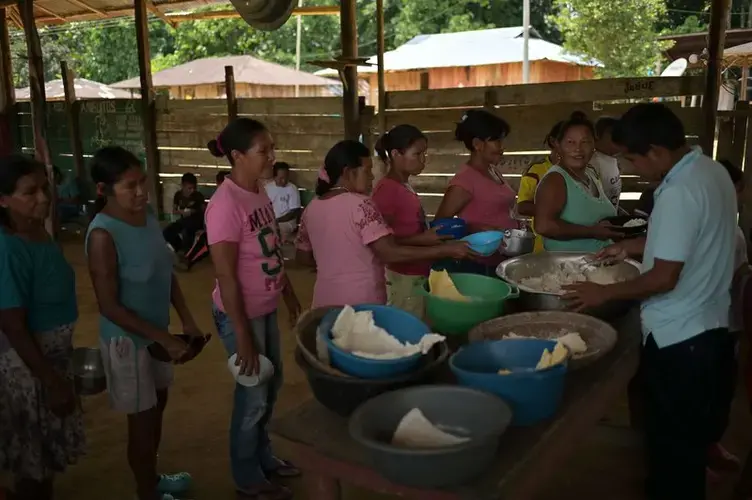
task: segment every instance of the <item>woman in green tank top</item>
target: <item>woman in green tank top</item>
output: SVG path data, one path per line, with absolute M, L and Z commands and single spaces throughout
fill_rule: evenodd
M 588 165 L 594 150 L 594 126 L 582 112 L 575 112 L 561 127 L 557 139 L 560 161 L 547 172 L 540 182 L 535 195 L 535 229 L 538 234 L 542 235 L 545 251 L 558 251 L 595 252 L 611 243 L 611 239 L 621 236 L 603 219 L 616 215 L 616 209 L 606 196 L 602 186 L 594 171 Z

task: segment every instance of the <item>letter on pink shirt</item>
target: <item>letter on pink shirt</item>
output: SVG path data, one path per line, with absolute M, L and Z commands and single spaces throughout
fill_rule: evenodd
M 205 215 L 208 245 L 224 242 L 238 243 L 237 273 L 243 297 L 246 314 L 250 319 L 268 314 L 275 310 L 283 284 L 284 268 L 279 245 L 279 233 L 271 201 L 263 190 L 257 193 L 247 191 L 237 185 L 228 178 L 217 190 L 210 200 Z M 215 305 L 224 312 L 218 281 L 212 294 Z

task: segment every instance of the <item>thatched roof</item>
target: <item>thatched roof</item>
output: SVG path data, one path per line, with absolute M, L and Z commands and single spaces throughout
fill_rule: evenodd
M 337 82 L 311 74 L 245 55 L 239 56 L 213 57 L 200 59 L 154 73 L 152 79 L 154 87 L 189 86 L 207 84 L 221 84 L 225 82 L 225 66 L 233 66 L 235 83 L 244 83 L 256 85 L 303 86 L 328 86 L 337 85 Z M 140 88 L 140 77 L 136 77 L 110 85 L 115 88 L 128 89 L 135 89 Z
M 133 94 L 128 90 L 117 89 L 98 82 L 80 78 L 74 79 L 74 87 L 77 99 L 113 99 L 138 97 L 138 94 Z M 63 83 L 62 79 L 56 79 L 45 83 L 45 95 L 47 100 L 61 100 L 65 98 Z M 30 87 L 15 89 L 15 95 L 17 101 L 30 100 Z

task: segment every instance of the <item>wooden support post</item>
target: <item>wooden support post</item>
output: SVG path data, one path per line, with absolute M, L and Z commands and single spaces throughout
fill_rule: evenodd
M 748 122 L 749 103 L 745 101 L 740 101 L 736 103 L 736 112 L 733 117 L 733 140 L 729 158 L 728 159 L 737 167 L 742 168 L 744 156 Z
M 160 170 L 156 128 L 156 95 L 153 87 L 151 70 L 149 37 L 147 0 L 134 0 L 135 6 L 135 23 L 140 74 L 140 87 L 142 107 L 142 119 L 144 130 L 144 140 L 149 196 L 150 203 L 157 214 L 162 214 L 161 193 L 159 175 Z
M 83 180 L 86 174 L 85 171 L 83 151 L 83 144 L 80 126 L 79 113 L 79 103 L 77 102 L 74 84 L 74 73 L 68 66 L 66 61 L 61 61 L 61 72 L 65 96 L 65 105 L 74 165 L 75 175 L 78 180 Z
M 712 155 L 714 141 L 718 102 L 721 79 L 721 63 L 724 44 L 726 24 L 726 16 L 729 9 L 730 0 L 712 0 L 711 13 L 708 41 L 708 57 L 706 73 L 706 84 L 703 99 L 704 131 L 700 138 L 702 147 L 706 154 Z
M 35 158 L 46 166 L 48 176 L 51 186 L 56 186 L 50 154 L 46 138 L 46 127 L 47 121 L 45 87 L 42 49 L 38 32 L 35 25 L 33 0 L 18 0 L 18 7 L 24 30 L 29 62 L 29 76 L 32 124 L 34 140 Z M 50 214 L 45 223 L 48 233 L 56 240 L 58 229 L 56 209 L 57 203 L 57 190 L 53 188 L 49 191 L 51 195 L 50 206 Z
M 752 123 L 748 123 L 746 134 L 746 142 L 747 146 L 745 151 L 743 172 L 744 176 L 744 191 L 742 195 L 741 212 L 739 222 L 743 230 L 746 237 L 748 238 L 752 229 Z M 752 121 L 748 115 L 747 120 Z
M 236 96 L 236 90 L 233 66 L 227 65 L 225 68 L 225 90 L 227 103 L 228 119 L 228 123 L 236 119 L 238 115 L 238 104 Z
M 357 68 L 354 64 L 346 66 L 343 70 L 343 114 L 345 125 L 345 139 L 357 140 L 360 132 L 358 114 L 359 107 L 358 102 L 358 85 Z M 340 9 L 340 15 L 342 58 L 351 61 L 358 57 L 356 14 L 356 0 L 341 0 Z
M 0 155 L 6 155 L 11 154 L 14 150 L 14 132 L 16 123 L 15 98 L 15 94 L 12 76 L 12 70 L 10 46 L 7 13 L 6 15 L 7 7 L 0 10 Z
M 748 94 L 749 64 L 747 58 L 743 63 L 742 69 L 740 90 L 739 101 L 749 102 Z M 752 9 L 749 11 L 752 12 Z
M 377 26 L 377 52 L 378 74 L 378 105 L 377 103 L 379 122 L 379 135 L 386 133 L 386 93 L 385 78 L 384 55 L 385 48 L 384 31 L 384 0 L 377 0 L 376 4 Z

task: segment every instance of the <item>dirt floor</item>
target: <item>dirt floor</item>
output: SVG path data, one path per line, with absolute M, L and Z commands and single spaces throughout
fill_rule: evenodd
M 195 479 L 195 488 L 187 498 L 198 500 L 229 500 L 235 498 L 229 473 L 227 443 L 233 383 L 225 365 L 225 352 L 215 338 L 200 357 L 176 370 L 176 379 L 166 414 L 165 431 L 160 454 L 160 464 L 163 471 L 189 471 Z M 640 498 L 642 469 L 639 441 L 626 427 L 626 403 L 622 402 L 613 409 L 598 429 L 582 439 L 582 445 L 562 467 L 557 477 L 547 482 L 538 500 L 557 499 L 607 498 L 611 500 Z M 109 409 L 105 394 L 85 399 L 84 405 L 89 447 L 88 456 L 58 479 L 57 500 L 131 500 L 134 490 L 125 455 L 125 417 Z M 75 343 L 80 346 L 95 346 L 97 341 L 97 307 L 85 264 L 82 244 L 77 240 L 64 243 L 66 256 L 76 270 L 80 318 L 76 330 Z M 183 290 L 200 326 L 213 333 L 210 296 L 213 284 L 213 271 L 209 262 L 203 262 L 189 273 L 179 275 Z M 277 409 L 281 414 L 311 397 L 305 378 L 293 361 L 294 344 L 283 305 L 280 309 L 280 319 L 284 334 L 285 384 Z M 746 403 L 740 393 L 735 404 L 732 426 L 726 437 L 728 449 L 740 454 L 752 445 L 752 427 Z M 310 304 L 314 278 L 311 271 L 291 268 L 289 273 L 302 304 Z M 711 498 L 729 498 L 734 476 L 727 476 L 723 483 L 712 488 Z M 388 497 L 345 488 L 347 500 L 374 500 Z M 299 483 L 294 480 L 291 485 L 296 491 L 296 498 L 305 499 L 306 495 Z M 285 455 L 285 442 L 275 442 L 278 454 L 294 461 L 295 457 Z M 174 326 L 179 329 L 179 321 L 174 316 Z

